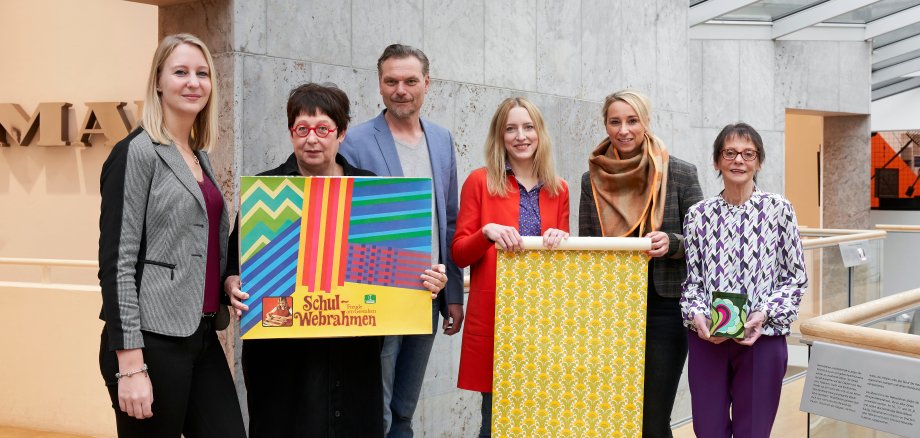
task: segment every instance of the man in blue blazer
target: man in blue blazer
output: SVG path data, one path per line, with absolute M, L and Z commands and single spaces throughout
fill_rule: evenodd
M 444 316 L 443 329 L 445 334 L 452 335 L 460 330 L 463 319 L 463 286 L 462 271 L 452 262 L 449 245 L 453 238 L 459 203 L 456 160 L 451 133 L 445 128 L 419 116 L 430 83 L 428 58 L 420 49 L 395 43 L 386 48 L 377 63 L 380 93 L 387 108 L 377 117 L 350 129 L 339 151 L 351 163 L 359 168 L 370 170 L 380 176 L 431 177 L 433 181 L 436 217 L 432 229 L 438 229 L 437 242 L 432 245 L 433 263 L 445 264 L 448 282 L 432 309 L 432 335 L 386 336 L 381 357 L 384 392 L 384 422 L 390 438 L 412 437 L 413 433 L 411 425 L 436 331 L 439 311 Z

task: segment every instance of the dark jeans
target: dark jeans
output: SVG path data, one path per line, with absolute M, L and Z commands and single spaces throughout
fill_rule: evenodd
M 672 437 L 670 426 L 672 410 L 676 395 L 678 385 L 688 350 L 687 330 L 683 325 L 679 302 L 679 298 L 667 298 L 659 296 L 656 292 L 650 291 L 648 295 L 646 336 L 646 349 L 643 418 L 643 437 L 649 438 L 664 437 Z
M 118 400 L 118 385 L 114 374 L 119 371 L 116 353 L 108 348 L 107 332 L 103 327 L 99 358 L 100 370 L 113 404 L 119 437 L 179 438 L 183 433 L 186 438 L 245 438 L 245 431 L 237 395 L 226 359 L 213 327 L 213 318 L 203 318 L 196 332 L 188 337 L 175 337 L 143 332 L 144 345 L 143 352 L 153 390 L 152 418 L 140 420 L 131 417 L 120 410 Z M 142 378 L 138 375 L 130 378 Z
M 391 438 L 413 438 L 412 422 L 420 394 L 429 359 L 437 331 L 437 323 L 440 314 L 438 300 L 433 300 L 432 305 L 432 334 L 424 335 L 386 336 L 380 358 L 383 382 L 383 409 L 384 429 L 388 431 L 386 437 Z
M 482 392 L 481 416 L 482 420 L 479 435 L 480 438 L 484 438 L 491 437 L 492 403 L 492 392 Z

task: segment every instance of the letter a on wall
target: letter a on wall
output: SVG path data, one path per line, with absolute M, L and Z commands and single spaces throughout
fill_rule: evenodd
M 595 437 L 635 437 L 641 435 L 646 323 L 647 257 L 642 251 L 650 246 L 649 240 L 641 238 L 571 238 L 558 250 L 541 250 L 541 239 L 525 238 L 525 251 L 513 253 L 498 250 L 492 432 L 495 437 L 548 436 Z
M 241 177 L 240 250 L 242 289 L 251 295 L 246 302 L 250 309 L 240 319 L 242 339 L 325 337 L 431 333 L 431 298 L 418 277 L 431 266 L 432 226 L 432 183 L 426 178 L 308 177 Z

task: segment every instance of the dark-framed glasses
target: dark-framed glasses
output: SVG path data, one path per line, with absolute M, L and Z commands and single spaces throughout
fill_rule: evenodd
M 744 161 L 752 161 L 758 158 L 759 154 L 756 150 L 747 150 L 740 152 L 730 149 L 722 149 L 721 152 L 721 156 L 726 160 L 733 161 L 739 154 Z
M 307 137 L 312 130 L 318 138 L 325 138 L 331 133 L 336 132 L 336 128 L 329 127 L 328 125 L 319 125 L 311 127 L 306 124 L 296 124 L 291 130 L 292 134 L 302 138 Z

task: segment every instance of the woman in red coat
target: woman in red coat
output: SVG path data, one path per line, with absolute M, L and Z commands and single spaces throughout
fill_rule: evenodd
M 461 204 L 451 250 L 455 262 L 461 267 L 471 266 L 471 284 L 462 343 L 458 387 L 483 393 L 480 437 L 491 436 L 491 402 L 495 313 L 496 265 L 496 245 L 506 250 L 520 250 L 523 242 L 521 236 L 543 236 L 544 247 L 553 249 L 569 236 L 569 196 L 566 182 L 556 176 L 553 161 L 552 145 L 541 114 L 535 106 L 524 98 L 517 97 L 504 100 L 493 116 L 486 142 L 486 167 L 473 171 L 464 183 L 461 194 Z

